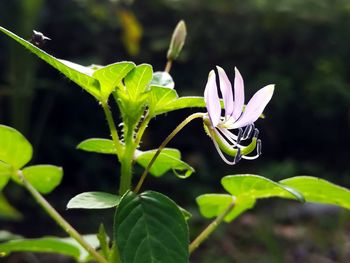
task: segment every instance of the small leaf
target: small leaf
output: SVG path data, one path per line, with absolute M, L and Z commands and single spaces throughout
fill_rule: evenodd
M 1 219 L 17 221 L 22 219 L 23 218 L 22 214 L 18 211 L 10 204 L 2 193 L 0 193 L 0 221 Z
M 196 198 L 196 201 L 199 207 L 200 211 L 203 216 L 207 218 L 211 218 L 216 217 L 224 213 L 234 199 L 235 204 L 232 210 L 224 219 L 225 222 L 230 222 L 236 218 L 245 211 L 254 207 L 256 199 L 245 195 L 240 196 L 236 198 L 233 196 L 225 194 L 205 194 Z
M 228 207 L 235 199 L 233 196 L 226 194 L 205 194 L 196 198 L 196 201 L 200 209 L 201 214 L 205 217 L 208 218 L 216 217 L 217 216 L 224 212 Z
M 7 184 L 10 178 L 12 171 L 13 171 L 11 166 L 8 164 L 1 161 L 0 162 L 0 192 Z
M 101 92 L 102 97 L 106 98 L 107 100 L 109 96 L 120 83 L 125 76 L 135 67 L 135 64 L 131 62 L 117 62 L 119 63 L 114 63 L 101 68 L 97 70 L 93 73 L 93 77 L 99 81 L 100 82 Z
M 151 86 L 149 94 L 149 105 L 150 115 L 154 116 L 176 110 L 188 108 L 193 108 L 197 107 L 201 108 L 205 108 L 205 102 L 203 97 L 194 97 L 196 96 L 188 97 L 178 97 L 177 92 L 173 89 L 165 87 L 157 86 Z
M 45 237 L 40 238 L 32 239 L 18 239 L 9 241 L 4 243 L 0 243 L 0 255 L 8 255 L 14 252 L 23 252 L 56 253 L 61 254 L 75 258 L 78 262 L 87 261 L 90 257 L 87 251 L 79 245 L 76 241 L 71 238 Z M 95 248 L 97 248 L 98 242 L 96 235 L 85 235 L 84 238 L 91 245 Z
M 280 181 L 281 184 L 291 187 L 301 193 L 305 198 L 306 202 L 314 202 L 318 203 L 329 204 L 339 206 L 350 210 L 350 190 L 346 188 L 336 185 L 323 179 L 318 178 L 309 176 L 297 176 Z
M 60 183 L 62 179 L 63 174 L 63 170 L 61 167 L 50 165 L 32 165 L 34 166 L 29 166 L 23 169 L 22 171 L 24 176 L 33 186 L 35 188 L 41 193 L 45 194 L 49 193 L 55 189 Z
M 147 191 L 139 195 L 129 192 L 123 197 L 116 212 L 114 225 L 115 231 L 114 237 L 117 243 L 122 263 L 142 263 L 140 262 L 155 263 L 163 262 L 172 263 L 188 263 L 189 259 L 189 254 L 188 250 L 189 238 L 188 227 L 184 217 L 176 204 L 167 197 L 159 193 L 151 191 Z
M 109 239 L 104 227 L 105 226 L 101 223 L 99 227 L 99 231 L 98 232 L 97 237 L 99 241 L 100 247 L 102 251 L 103 255 L 105 258 L 109 258 L 110 254 L 110 249 L 108 243 L 109 243 Z
M 167 112 L 168 107 L 169 109 L 169 104 L 178 98 L 178 96 L 175 90 L 170 88 L 157 86 L 152 86 L 150 87 L 149 98 L 149 110 L 151 115 L 154 116 Z
M 102 192 L 85 192 L 77 195 L 70 200 L 67 205 L 67 209 L 101 209 L 110 208 L 114 207 L 118 205 L 120 200 L 119 196 L 108 193 Z
M 116 154 L 116 149 L 113 141 L 108 139 L 96 138 L 93 138 L 85 140 L 78 144 L 77 149 L 84 150 L 84 151 L 100 153 L 107 154 Z
M 181 155 L 180 150 L 168 148 L 164 148 L 161 152 L 151 167 L 149 171 L 151 174 L 157 177 L 161 176 L 167 172 L 172 169 L 176 176 L 182 178 L 186 178 L 190 176 L 195 170 L 189 165 L 181 160 Z M 143 167 L 146 168 L 153 157 L 157 150 L 150 150 L 145 152 L 137 151 L 136 156 L 136 162 Z M 185 171 L 183 175 L 176 171 L 181 171 L 181 172 Z
M 0 160 L 6 163 L 11 165 L 15 169 L 19 169 L 29 162 L 31 160 L 33 151 L 31 144 L 27 140 L 21 133 L 14 129 L 10 127 L 4 125 L 0 125 Z
M 147 64 L 141 64 L 136 67 L 131 71 L 129 73 L 125 78 L 124 80 L 126 88 L 126 92 L 131 100 L 139 100 L 141 94 L 143 94 L 147 89 L 149 84 L 152 79 L 152 73 L 153 73 L 151 65 Z
M 173 79 L 169 73 L 164 71 L 153 72 L 153 77 L 151 82 L 150 85 L 157 86 L 165 87 L 167 88 L 174 89 L 175 84 L 174 83 Z
M 62 73 L 67 77 L 98 99 L 100 98 L 100 91 L 99 82 L 91 76 L 93 71 L 91 68 L 85 67 L 69 61 L 63 60 L 58 59 L 50 55 L 36 46 L 6 29 L 0 26 L 0 31 L 1 31 L 22 45 L 43 60 L 58 70 Z

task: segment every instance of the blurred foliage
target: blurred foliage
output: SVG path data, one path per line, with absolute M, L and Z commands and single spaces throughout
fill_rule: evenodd
M 147 180 L 147 186 L 155 190 L 166 191 L 184 207 L 192 206 L 195 214 L 194 197 L 207 191 L 219 191 L 219 178 L 225 175 L 244 172 L 259 173 L 276 181 L 299 174 L 308 174 L 350 187 L 349 151 L 350 105 L 350 4 L 349 0 L 245 0 L 159 0 L 137 1 L 63 0 L 59 1 L 19 0 L 0 0 L 0 24 L 29 40 L 33 29 L 40 31 L 52 39 L 44 47 L 50 54 L 84 64 L 104 64 L 125 60 L 151 63 L 156 71 L 165 68 L 166 53 L 173 28 L 181 18 L 187 23 L 188 38 L 183 51 L 171 72 L 177 92 L 182 95 L 201 95 L 210 69 L 219 64 L 233 77 L 234 65 L 239 68 L 246 82 L 248 97 L 265 84 L 276 83 L 275 94 L 265 113 L 266 118 L 257 122 L 263 142 L 263 155 L 254 162 L 243 161 L 234 167 L 225 165 L 217 155 L 199 123 L 194 123 L 182 133 L 181 139 L 176 139 L 171 146 L 181 149 L 185 158 L 198 172 L 186 181 L 180 181 L 171 176 Z M 107 137 L 108 132 L 104 118 L 99 106 L 75 85 L 64 79 L 55 71 L 3 36 L 0 36 L 0 123 L 16 127 L 34 143 L 35 153 L 34 162 L 57 164 L 65 168 L 64 185 L 51 196 L 57 208 L 63 210 L 67 201 L 74 195 L 84 191 L 102 191 L 115 192 L 118 186 L 113 184 L 117 175 L 114 157 L 96 155 L 73 150 L 79 141 L 91 137 Z M 254 262 L 249 255 L 259 255 L 262 262 L 291 262 L 300 258 L 285 259 L 281 254 L 296 255 L 302 258 L 300 262 L 316 262 L 315 258 L 307 259 L 302 255 L 322 254 L 332 262 L 346 262 L 343 250 L 349 242 L 337 242 L 350 228 L 343 223 L 335 222 L 335 229 L 324 228 L 318 216 L 310 215 L 305 228 L 309 232 L 293 248 L 289 241 L 279 243 L 270 222 L 277 223 L 266 214 L 256 218 L 263 226 L 253 228 L 251 236 L 241 236 L 234 223 L 227 227 L 236 232 L 217 239 L 204 247 L 208 260 L 199 257 L 192 262 L 209 262 L 210 254 L 222 255 L 222 262 Z M 27 217 L 34 215 L 36 224 L 30 229 L 18 223 L 7 223 L 6 227 L 30 236 L 44 232 L 42 225 L 48 225 L 47 219 L 16 186 L 11 185 L 5 191 L 6 197 Z M 146 134 L 142 150 L 159 145 L 163 139 L 189 112 L 180 111 L 158 118 L 149 126 L 152 133 Z M 94 231 L 99 227 L 96 221 L 102 218 L 106 226 L 111 225 L 111 217 L 106 213 L 95 218 L 93 213 L 65 213 L 69 220 L 79 223 L 79 228 Z M 229 249 L 223 252 L 219 240 L 227 240 L 241 242 L 248 252 L 238 254 Z M 310 233 L 318 228 L 321 236 L 337 235 L 327 248 L 321 238 L 315 238 Z M 269 242 L 267 234 L 259 232 L 261 228 L 271 232 Z M 202 228 L 197 216 L 192 220 Z M 175 184 L 181 191 L 172 190 Z M 90 219 L 80 221 L 81 216 Z M 264 207 L 262 213 L 271 208 Z

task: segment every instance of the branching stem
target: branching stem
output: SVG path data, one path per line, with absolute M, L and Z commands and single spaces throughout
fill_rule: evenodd
M 103 102 L 101 102 L 101 105 L 104 111 L 107 121 L 110 131 L 117 153 L 118 159 L 120 155 L 122 153 L 123 147 L 120 141 L 116 127 L 112 114 L 112 113 L 107 103 Z
M 39 192 L 31 185 L 29 181 L 27 181 L 22 173 L 23 172 L 19 170 L 17 174 L 23 185 L 29 192 L 38 203 L 56 223 L 70 236 L 74 239 L 87 251 L 100 263 L 107 263 L 107 260 L 100 254 L 88 243 L 84 239 L 62 216 L 57 212 Z

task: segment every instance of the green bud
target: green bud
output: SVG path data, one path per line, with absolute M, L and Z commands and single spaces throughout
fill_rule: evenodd
M 182 19 L 177 25 L 173 33 L 169 47 L 167 54 L 167 59 L 170 60 L 174 60 L 177 58 L 181 51 L 185 42 L 186 37 L 187 33 L 186 26 L 185 22 Z

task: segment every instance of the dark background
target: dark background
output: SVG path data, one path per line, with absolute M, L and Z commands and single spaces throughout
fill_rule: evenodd
M 260 174 L 274 180 L 305 174 L 323 178 L 350 188 L 349 145 L 350 103 L 350 3 L 346 0 L 245 0 L 147 0 L 124 1 L 72 0 L 49 1 L 39 0 L 0 0 L 0 25 L 27 39 L 31 36 L 32 28 L 42 32 L 52 39 L 43 47 L 49 54 L 82 64 L 107 64 L 118 61 L 131 60 L 137 63 L 151 63 L 155 71 L 164 69 L 166 52 L 173 28 L 180 19 L 186 20 L 188 36 L 184 49 L 171 71 L 179 95 L 202 95 L 209 71 L 216 65 L 222 66 L 233 80 L 234 65 L 239 68 L 245 80 L 247 99 L 260 88 L 271 83 L 276 84 L 275 93 L 265 112 L 266 119 L 257 121 L 263 143 L 263 155 L 255 161 L 243 161 L 235 166 L 228 166 L 221 160 L 199 122 L 195 122 L 185 129 L 170 145 L 183 151 L 183 159 L 196 168 L 196 173 L 186 180 L 179 180 L 169 173 L 160 179 L 148 178 L 145 189 L 153 189 L 167 194 L 193 213 L 191 233 L 193 237 L 210 221 L 200 218 L 193 198 L 201 194 L 222 191 L 219 182 L 224 175 L 242 173 Z M 0 34 L 0 123 L 17 128 L 32 142 L 35 151 L 32 164 L 47 163 L 63 166 L 65 173 L 62 185 L 46 198 L 82 233 L 95 233 L 101 220 L 110 232 L 113 211 L 65 211 L 65 205 L 72 196 L 85 191 L 104 191 L 114 193 L 118 188 L 118 167 L 113 156 L 105 156 L 74 150 L 79 141 L 92 137 L 108 137 L 108 130 L 103 113 L 96 101 L 79 87 L 5 36 Z M 223 226 L 191 257 L 194 262 L 350 262 L 349 212 L 331 207 L 304 205 L 282 200 L 258 201 L 257 207 L 230 224 Z M 23 189 L 12 183 L 3 191 L 7 199 L 22 215 L 22 219 L 13 212 L 5 211 L 0 214 L 0 228 L 29 237 L 44 235 L 65 235 L 37 206 Z M 156 148 L 180 121 L 194 111 L 182 110 L 158 117 L 152 121 L 142 145 L 143 149 Z M 143 170 L 136 168 L 136 177 Z M 20 262 L 18 258 L 12 257 L 12 262 Z M 116 108 L 113 115 L 118 116 Z

